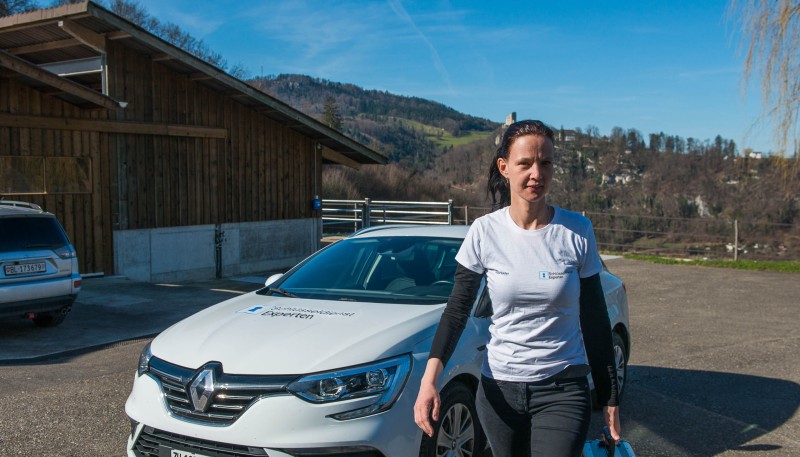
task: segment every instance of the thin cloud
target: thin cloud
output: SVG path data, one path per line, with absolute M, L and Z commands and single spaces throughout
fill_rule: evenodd
M 209 19 L 208 15 L 208 11 L 203 11 L 203 14 L 197 13 L 187 13 L 176 8 L 174 4 L 165 2 L 161 4 L 148 5 L 147 9 L 149 14 L 163 23 L 172 23 L 176 24 L 198 38 L 202 38 L 213 33 L 219 29 L 227 21 L 220 19 Z
M 665 30 L 661 28 L 650 26 L 639 25 L 632 27 L 628 28 L 629 33 L 644 35 L 659 35 L 669 33 Z
M 287 56 L 279 65 L 282 71 L 292 70 L 302 73 L 324 74 L 328 77 L 342 76 L 365 70 L 365 65 L 372 61 L 377 61 L 386 55 L 386 50 L 390 45 L 413 40 L 415 36 L 396 23 L 384 4 L 365 4 L 357 8 L 344 5 L 333 8 L 321 8 L 317 5 L 299 1 L 273 2 L 249 9 L 236 20 L 248 23 L 252 29 L 268 36 L 267 41 L 281 43 L 282 53 Z
M 211 20 L 207 17 L 196 14 L 188 14 L 176 11 L 173 11 L 168 17 L 168 21 L 180 24 L 184 27 L 188 29 L 190 33 L 195 34 L 201 37 L 211 34 L 218 30 L 226 21 L 220 20 Z
M 410 25 L 412 28 L 428 47 L 435 67 L 444 81 L 449 90 L 454 92 L 449 74 L 437 50 L 426 36 L 417 26 L 414 21 L 405 9 L 400 1 L 401 0 L 387 0 L 390 6 L 397 16 Z
M 255 28 L 268 33 L 273 39 L 283 42 L 290 46 L 303 49 L 304 57 L 313 57 L 330 50 L 336 49 L 345 44 L 355 41 L 357 37 L 367 32 L 365 23 L 353 16 L 345 14 L 336 14 L 337 10 L 322 10 L 309 7 L 304 3 L 288 3 L 270 4 L 269 10 L 257 13 L 253 16 Z
M 701 69 L 689 71 L 685 71 L 677 74 L 678 77 L 688 79 L 700 78 L 709 76 L 730 75 L 736 75 L 741 73 L 741 69 L 734 67 L 725 67 L 723 68 L 715 68 Z

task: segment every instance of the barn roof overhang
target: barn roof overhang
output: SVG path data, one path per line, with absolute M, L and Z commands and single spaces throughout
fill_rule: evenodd
M 124 108 L 128 103 L 116 100 L 83 85 L 66 78 L 57 75 L 38 66 L 0 49 L 0 66 L 28 85 L 52 94 L 58 93 L 60 98 L 64 99 L 71 103 L 84 108 L 105 108 L 109 109 Z
M 93 59 L 103 55 L 106 43 L 110 40 L 150 56 L 154 60 L 176 72 L 185 74 L 197 82 L 217 91 L 235 96 L 237 101 L 319 143 L 324 163 L 340 163 L 355 167 L 365 164 L 386 164 L 388 158 L 334 129 L 190 54 L 92 2 L 82 2 L 0 18 L 0 50 L 4 51 L 0 64 L 7 69 L 6 62 L 12 62 L 23 71 L 11 67 L 10 72 L 30 84 L 50 87 L 59 91 L 62 98 L 77 97 L 85 104 L 97 105 L 97 101 L 87 100 L 92 95 L 73 86 L 79 86 L 106 99 L 106 104 L 120 103 L 102 94 L 102 75 L 97 72 L 76 72 L 66 77 L 55 77 L 73 83 L 68 86 L 83 95 L 70 94 L 62 87 L 55 87 L 55 80 L 49 79 L 41 68 L 55 63 L 80 61 L 84 59 Z M 32 71 L 38 66 L 42 72 Z

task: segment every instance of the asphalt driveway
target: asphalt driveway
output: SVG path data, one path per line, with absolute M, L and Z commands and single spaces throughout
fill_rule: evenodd
M 211 305 L 232 297 L 260 288 L 266 276 L 169 284 L 153 284 L 132 281 L 119 277 L 84 278 L 82 289 L 70 313 L 62 324 L 54 328 L 38 328 L 30 321 L 22 319 L 0 319 L 0 364 L 41 361 L 83 353 L 123 341 L 153 336 L 172 324 Z
M 628 260 L 608 261 L 609 269 L 626 281 L 630 307 L 633 344 L 628 386 L 622 406 L 623 430 L 639 456 L 762 456 L 779 457 L 800 456 L 800 333 L 800 275 L 690 266 L 659 265 Z
M 800 457 L 800 309 L 800 275 L 653 264 L 622 259 L 607 261 L 611 270 L 625 280 L 629 297 L 633 345 L 622 412 L 623 433 L 640 456 Z M 41 329 L 24 320 L 0 321 L 0 446 L 0 455 L 52 455 L 52 442 L 61 443 L 60 455 L 119 455 L 128 431 L 122 405 L 130 389 L 130 374 L 144 341 L 137 341 L 206 306 L 259 287 L 261 277 L 251 281 L 227 280 L 165 285 L 143 284 L 116 278 L 87 279 L 75 310 L 59 328 Z M 591 430 L 599 430 L 599 414 Z M 75 424 L 81 424 L 78 440 Z M 105 398 L 103 403 L 88 398 Z

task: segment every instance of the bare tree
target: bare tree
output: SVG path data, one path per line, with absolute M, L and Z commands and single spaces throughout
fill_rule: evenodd
M 154 31 L 159 25 L 159 21 L 149 15 L 144 6 L 135 1 L 123 0 L 109 0 L 106 4 L 110 10 L 137 25 L 149 31 Z
M 24 13 L 37 9 L 36 1 L 30 0 L 0 0 L 0 17 Z
M 800 134 L 800 0 L 730 0 L 727 17 L 737 25 L 741 35 L 742 49 L 745 54 L 744 71 L 745 82 L 749 82 L 754 76 L 761 77 L 761 95 L 765 117 L 772 121 L 778 149 L 781 154 L 798 157 Z
M 237 64 L 230 69 L 226 60 L 221 54 L 213 51 L 203 39 L 199 39 L 191 35 L 176 24 L 169 22 L 162 22 L 150 15 L 144 6 L 137 0 L 106 0 L 106 4 L 109 9 L 120 16 L 160 37 L 166 41 L 203 60 L 210 64 L 227 71 L 233 76 L 241 79 L 248 77 L 248 70 L 241 64 Z M 68 3 L 75 0 L 53 0 L 53 4 Z

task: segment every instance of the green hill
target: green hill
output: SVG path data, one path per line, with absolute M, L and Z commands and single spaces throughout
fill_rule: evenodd
M 326 104 L 332 104 L 341 122 L 340 128 L 345 134 L 386 154 L 392 163 L 399 163 L 408 168 L 421 171 L 432 166 L 437 158 L 453 147 L 485 138 L 501 125 L 492 121 L 461 113 L 440 103 L 421 98 L 396 95 L 385 91 L 367 90 L 352 84 L 339 83 L 303 75 L 285 74 L 281 75 L 256 78 L 249 81 L 251 85 L 324 122 L 326 114 Z

